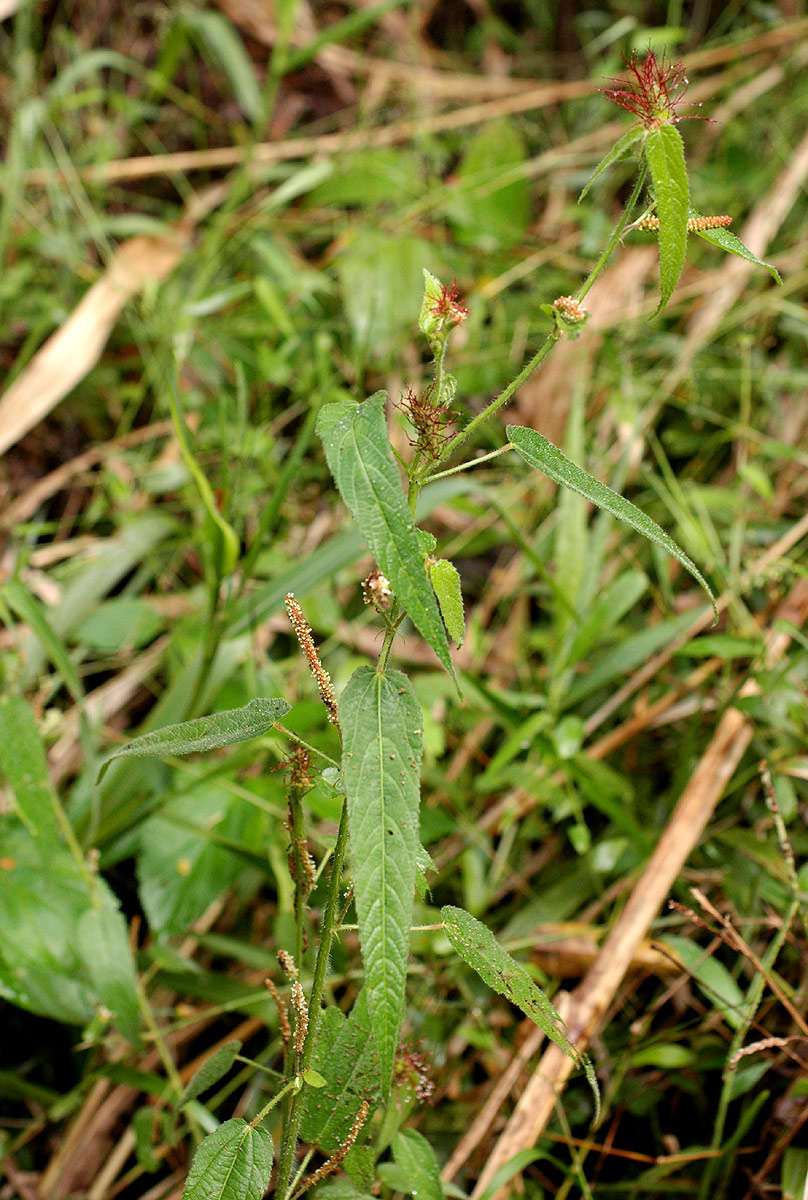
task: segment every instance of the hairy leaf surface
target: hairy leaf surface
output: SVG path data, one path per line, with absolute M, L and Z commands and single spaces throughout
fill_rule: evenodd
M 367 1099 L 372 1107 L 381 1097 L 379 1059 L 371 1027 L 366 990 L 362 990 L 347 1020 L 337 1008 L 327 1008 L 322 1016 L 314 1056 L 314 1066 L 326 1082 L 320 1089 L 306 1088 L 301 1129 L 302 1139 L 316 1144 L 327 1154 L 333 1154 L 344 1141 L 356 1117 L 363 1100 Z
M 220 1080 L 230 1069 L 243 1044 L 238 1040 L 232 1040 L 219 1047 L 202 1065 L 194 1074 L 188 1082 L 179 1101 L 180 1106 L 199 1096 Z
M 592 476 L 565 456 L 561 450 L 537 431 L 518 426 L 508 426 L 506 430 L 508 439 L 523 459 L 531 466 L 541 471 L 555 482 L 576 491 L 598 507 L 604 509 L 664 549 L 682 565 L 703 587 L 715 609 L 714 597 L 704 577 L 692 561 L 660 526 L 632 503 Z
M 648 133 L 645 145 L 646 158 L 653 180 L 659 226 L 660 274 L 660 300 L 656 314 L 664 308 L 671 296 L 681 274 L 685 262 L 689 208 L 689 187 L 681 135 L 673 125 L 664 125 Z
M 446 634 L 435 596 L 427 575 L 419 538 L 402 489 L 399 473 L 390 445 L 385 418 L 385 393 L 379 392 L 359 405 L 341 402 L 324 406 L 318 418 L 317 431 L 323 443 L 327 461 L 342 498 L 356 521 L 379 568 L 388 579 L 415 626 L 433 648 L 447 670 L 452 671 Z
M 355 672 L 339 700 L 343 737 L 342 773 L 345 786 L 357 913 L 373 1032 L 380 1057 L 383 1089 L 389 1089 L 404 1009 L 404 992 L 418 849 L 419 776 L 423 745 L 421 712 L 408 678 L 396 669 L 380 672 L 365 666 Z
M 599 177 L 612 165 L 629 154 L 632 148 L 643 135 L 643 130 L 641 126 L 633 126 L 624 133 L 601 160 L 595 168 L 593 173 L 578 197 L 578 204 L 582 201 Z
M 465 622 L 460 577 L 454 564 L 445 559 L 438 559 L 429 566 L 429 573 L 448 635 L 458 646 L 462 646 L 465 635 Z
M 568 1038 L 564 1022 L 546 995 L 533 981 L 522 966 L 501 946 L 487 927 L 465 911 L 451 906 L 445 906 L 440 912 L 448 938 L 456 952 L 483 980 L 493 990 L 504 996 L 542 1029 L 548 1038 L 579 1064 L 583 1066 L 598 1103 L 599 1097 L 597 1082 L 590 1062 L 577 1051 Z
M 135 738 L 125 746 L 116 749 L 106 757 L 99 773 L 99 778 L 113 760 L 125 757 L 174 756 L 210 750 L 241 742 L 264 734 L 289 711 L 290 705 L 282 698 L 255 698 L 243 707 L 224 711 L 162 728 Z
M 736 235 L 726 228 L 695 230 L 699 237 L 708 242 L 719 247 L 728 252 L 765 269 L 774 279 L 777 283 L 782 285 L 782 280 L 779 273 L 775 267 L 756 256 Z M 701 214 L 692 212 L 692 216 L 697 217 Z
M 271 1136 L 259 1126 L 254 1128 L 241 1118 L 235 1118 L 224 1123 L 202 1142 L 194 1157 L 183 1194 L 183 1200 L 261 1200 L 269 1184 L 273 1162 L 273 1142 Z

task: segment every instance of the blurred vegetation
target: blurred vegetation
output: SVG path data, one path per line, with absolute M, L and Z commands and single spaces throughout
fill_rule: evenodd
M 698 241 L 670 307 L 657 321 L 651 233 L 625 236 L 580 342 L 563 346 L 509 408 L 651 514 L 730 598 L 719 627 L 682 641 L 643 684 L 612 707 L 611 697 L 691 625 L 704 600 L 692 580 L 653 547 L 506 460 L 433 484 L 422 496 L 422 521 L 461 570 L 468 628 L 460 663 L 464 701 L 415 634 L 397 647 L 425 712 L 423 840 L 439 867 L 415 917 L 429 927 L 442 904 L 459 904 L 486 922 L 550 992 L 573 986 L 613 921 L 728 704 L 752 718 L 755 735 L 673 897 L 651 931 L 668 967 L 629 975 L 593 1049 L 605 1106 L 596 1130 L 587 1083 L 576 1076 L 524 1176 L 524 1195 L 803 1197 L 808 1174 L 806 1036 L 792 1014 L 806 1009 L 808 640 L 799 628 L 776 669 L 763 665 L 763 640 L 776 606 L 807 570 L 803 541 L 751 569 L 804 516 L 806 491 L 806 148 L 808 25 L 801 3 L 432 3 L 125 4 L 22 3 L 0 23 L 0 104 L 7 135 L 0 201 L 1 429 L 35 408 L 43 393 L 27 383 L 38 353 L 133 238 L 142 272 L 92 367 L 5 454 L 0 473 L 3 533 L 0 657 L 5 692 L 26 705 L 5 711 L 4 737 L 28 738 L 33 713 L 74 835 L 120 903 L 138 956 L 139 996 L 129 1026 L 146 1021 L 146 1046 L 129 1046 L 99 1013 L 76 945 L 78 879 L 72 858 L 43 859 L 3 797 L 0 872 L 25 884 L 0 881 L 0 1150 L 9 1198 L 179 1196 L 195 1140 L 232 1114 L 255 1114 L 273 1082 L 247 1062 L 175 1115 L 166 1096 L 176 1069 L 185 1082 L 213 1047 L 235 1036 L 260 1064 L 277 1058 L 279 1018 L 262 982 L 293 929 L 280 734 L 209 759 L 116 762 L 95 786 L 100 756 L 132 734 L 268 694 L 294 703 L 286 725 L 329 755 L 337 751 L 283 615 L 283 595 L 293 590 L 311 621 L 338 691 L 380 642 L 358 586 L 370 564 L 334 490 L 312 427 L 324 402 L 422 386 L 427 368 L 415 333 L 424 267 L 458 284 L 472 313 L 451 344 L 460 404 L 474 414 L 510 379 L 551 328 L 540 306 L 576 289 L 613 225 L 629 174 L 618 165 L 576 206 L 576 197 L 611 140 L 630 123 L 596 91 L 634 49 L 664 49 L 687 62 L 696 120 L 682 122 L 698 211 L 731 214 L 735 230 L 769 228 L 761 252 L 783 275 L 783 289 L 755 271 L 711 327 L 699 322 L 732 275 L 725 257 Z M 431 930 L 414 934 L 407 1039 L 428 1061 L 435 1092 L 411 1117 L 445 1162 L 526 1034 L 517 1014 L 449 955 L 446 940 Z M 169 422 L 174 362 L 194 456 L 239 544 L 239 565 L 214 607 L 210 595 L 211 522 Z M 760 973 L 692 898 L 697 884 L 760 958 L 782 936 L 773 976 L 792 1009 L 767 985 L 748 1029 L 745 1013 Z M 305 800 L 317 860 L 332 846 L 337 797 L 322 779 Z M 354 994 L 358 945 L 348 930 L 333 955 L 335 999 Z M 469 1194 L 501 1121 L 454 1179 Z M 89 349 L 93 332 L 78 327 L 56 374 Z M 482 428 L 473 447 L 482 454 L 503 444 L 505 423 Z M 768 759 L 782 829 L 767 804 L 758 764 Z M 747 1044 L 776 1039 L 727 1066 L 739 1028 Z M 390 406 L 393 443 L 409 453 L 404 417 Z M 155 264 L 167 243 L 178 261 L 162 278 Z M 761 692 L 737 699 L 750 678 Z M 784 845 L 796 858 L 796 892 Z

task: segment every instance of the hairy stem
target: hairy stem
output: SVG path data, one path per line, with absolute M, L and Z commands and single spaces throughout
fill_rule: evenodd
M 336 928 L 342 872 L 348 836 L 347 806 L 344 802 L 332 862 L 332 870 L 309 1002 L 309 1024 L 300 1064 L 301 1076 L 310 1064 L 317 1035 L 326 974 L 334 934 Z M 293 1096 L 288 1120 L 284 1125 L 279 1160 L 276 1190 L 277 1200 L 287 1200 L 296 1144 L 302 1118 L 303 1088 Z
M 557 338 L 555 332 L 549 336 L 528 363 L 494 400 L 445 445 L 438 461 L 444 461 L 484 423 L 505 405 L 545 359 L 556 344 Z M 576 298 L 581 301 L 587 294 L 606 265 L 627 226 L 644 184 L 647 172 L 644 166 L 639 173 L 631 196 L 621 217 L 594 267 L 578 291 Z

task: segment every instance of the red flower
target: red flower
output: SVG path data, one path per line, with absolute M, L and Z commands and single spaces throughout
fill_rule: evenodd
M 455 280 L 451 285 L 441 284 L 441 295 L 429 305 L 430 313 L 439 318 L 447 318 L 455 324 L 461 324 L 469 315 L 469 309 L 460 303 L 460 293 Z
M 647 130 L 655 129 L 665 124 L 675 124 L 684 118 L 677 111 L 688 85 L 688 81 L 683 64 L 679 62 L 669 62 L 664 55 L 658 59 L 652 50 L 641 61 L 635 53 L 625 63 L 634 78 L 626 81 L 626 86 L 600 89 L 611 101 L 636 115 Z

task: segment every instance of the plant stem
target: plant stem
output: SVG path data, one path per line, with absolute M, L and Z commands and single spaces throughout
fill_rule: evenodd
M 296 935 L 295 961 L 299 971 L 302 971 L 304 921 L 307 895 L 305 866 L 303 857 L 306 844 L 302 803 L 303 789 L 292 784 L 289 788 L 289 811 L 291 842 L 291 851 L 295 877 L 294 881 L 295 889 L 294 907 L 295 913 Z
M 298 1095 L 301 1089 L 299 1076 L 295 1076 L 287 1082 L 283 1088 L 263 1107 L 255 1118 L 250 1123 L 251 1128 L 257 1126 L 264 1118 L 290 1091 L 295 1091 Z
M 425 486 L 440 479 L 448 477 L 473 468 L 483 463 L 499 456 L 513 449 L 512 444 L 509 443 L 495 450 L 454 467 L 429 476 L 424 479 L 423 484 Z
M 522 386 L 549 354 L 558 339 L 555 330 L 548 337 L 536 353 L 525 366 L 497 397 L 445 445 L 438 461 L 444 461 L 484 423 L 509 401 L 517 390 Z M 576 299 L 583 300 L 606 265 L 628 224 L 646 178 L 646 168 L 642 167 L 639 173 L 631 196 L 620 219 L 595 265 L 578 291 Z
M 332 862 L 332 871 L 309 1001 L 309 1024 L 300 1064 L 300 1075 L 306 1070 L 310 1063 L 317 1035 L 326 974 L 334 934 L 336 929 L 342 873 L 348 834 L 347 806 L 344 802 Z M 279 1161 L 276 1189 L 278 1200 L 284 1200 L 288 1195 L 295 1150 L 302 1117 L 303 1089 L 294 1094 L 288 1120 L 284 1126 Z

